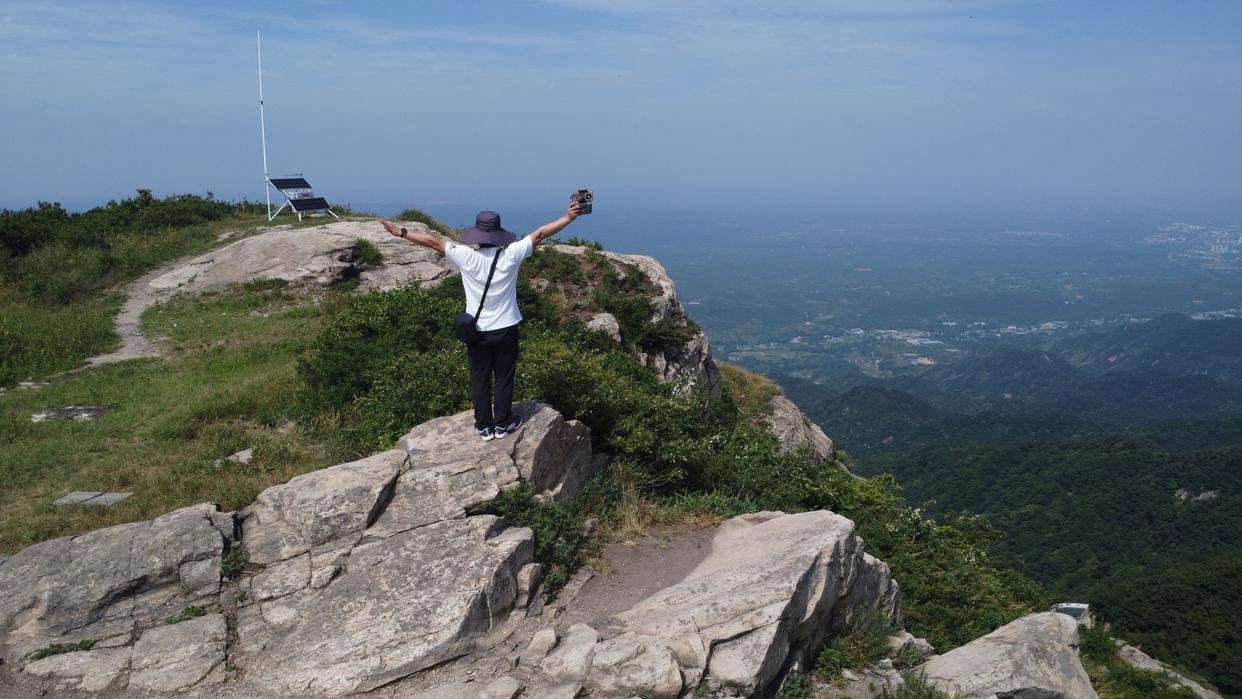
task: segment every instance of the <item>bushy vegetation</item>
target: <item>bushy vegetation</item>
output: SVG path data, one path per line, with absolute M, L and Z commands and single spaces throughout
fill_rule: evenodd
M 360 262 L 364 267 L 375 268 L 381 266 L 383 262 L 382 254 L 378 247 L 369 240 L 362 238 L 355 238 Z
M 179 195 L 157 198 L 148 190 L 139 190 L 136 196 L 73 214 L 58 204 L 44 202 L 24 210 L 0 210 L 0 386 L 73 367 L 78 360 L 102 350 L 115 340 L 111 320 L 121 300 L 105 296 L 106 289 L 181 255 L 202 251 L 214 242 L 217 225 L 257 211 L 257 204 L 224 202 L 208 196 Z
M 243 546 L 239 545 L 230 549 L 223 554 L 221 566 L 221 575 L 224 580 L 232 580 L 238 577 L 245 569 L 249 561 L 249 555 L 247 549 Z
M 213 196 L 179 195 L 157 198 L 148 190 L 139 190 L 137 196 L 117 201 L 80 213 L 70 213 L 58 204 L 41 202 L 35 207 L 17 211 L 0 210 L 0 248 L 4 249 L 0 270 L 6 283 L 15 284 L 29 299 L 44 302 L 65 303 L 151 268 L 181 252 L 183 235 L 168 235 L 173 231 L 185 231 L 189 236 L 203 231 L 187 231 L 191 226 L 257 211 L 256 205 L 247 202 L 233 203 L 216 200 Z
M 585 518 L 578 509 L 535 498 L 531 490 L 524 488 L 506 491 L 481 508 L 480 512 L 493 514 L 503 517 L 509 525 L 531 527 L 535 538 L 535 558 L 543 567 L 543 589 L 549 600 L 553 600 L 572 572 L 578 568 L 589 542 L 585 529 Z
M 551 289 L 546 294 L 560 313 L 566 317 L 586 320 L 600 310 L 610 313 L 617 319 L 622 341 L 627 347 L 646 351 L 686 343 L 697 331 L 698 327 L 678 310 L 666 317 L 654 322 L 654 299 L 659 289 L 635 266 L 599 254 L 603 247 L 580 241 L 586 249 L 583 254 L 572 254 L 549 248 L 543 249 L 523 266 L 523 275 L 529 280 L 539 280 Z
M 903 503 L 900 490 L 891 477 L 857 481 L 840 469 L 820 467 L 803 456 L 783 454 L 775 438 L 748 422 L 730 392 L 710 411 L 693 399 L 680 397 L 604 334 L 590 331 L 523 283 L 519 294 L 524 316 L 516 390 L 517 398 L 541 400 L 590 426 L 595 449 L 613 453 L 617 470 L 583 498 L 603 507 L 626 487 L 658 501 L 678 501 L 725 516 L 758 509 L 831 509 L 855 520 L 871 552 L 889 562 L 901 583 L 909 628 L 943 650 L 968 641 L 1044 604 L 1031 581 L 993 565 L 986 551 L 998 533 L 979 518 L 951 518 L 935 523 Z M 432 289 L 408 288 L 347 299 L 312 344 L 299 369 L 307 384 L 301 401 L 305 410 L 320 416 L 333 416 L 362 451 L 387 448 L 412 425 L 468 407 L 464 351 L 450 333 L 451 319 L 462 306 L 460 285 L 451 280 Z
M 928 681 L 925 676 L 911 670 L 901 673 L 903 683 L 899 686 L 885 686 L 876 699 L 954 699 L 948 694 L 939 690 Z
M 873 609 L 863 609 L 853 613 L 847 624 L 845 632 L 837 635 L 828 642 L 818 655 L 814 671 L 823 679 L 831 682 L 840 679 L 844 670 L 861 670 L 888 655 L 889 649 L 887 638 L 897 630 L 896 624 L 881 612 Z

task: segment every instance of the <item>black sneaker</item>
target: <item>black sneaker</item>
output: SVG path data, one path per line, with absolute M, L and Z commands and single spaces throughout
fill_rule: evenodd
M 519 429 L 524 422 L 524 418 L 519 413 L 513 413 L 510 419 L 504 423 L 496 426 L 494 429 L 496 438 L 502 439 Z
M 476 428 L 475 430 L 477 435 L 484 441 L 490 441 L 497 436 L 495 429 L 491 427 L 486 427 L 484 428 Z

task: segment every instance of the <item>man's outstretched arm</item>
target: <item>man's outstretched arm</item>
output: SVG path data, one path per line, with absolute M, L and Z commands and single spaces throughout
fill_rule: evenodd
M 543 225 L 528 235 L 533 245 L 537 245 L 541 241 L 558 233 L 566 227 L 579 216 L 579 203 L 572 203 L 566 214 L 558 219 Z
M 380 219 L 380 222 L 387 231 L 394 236 L 399 237 L 416 244 L 433 249 L 443 255 L 445 251 L 445 239 L 439 236 L 416 229 L 407 229 L 404 235 L 401 231 L 401 227 L 390 221 Z

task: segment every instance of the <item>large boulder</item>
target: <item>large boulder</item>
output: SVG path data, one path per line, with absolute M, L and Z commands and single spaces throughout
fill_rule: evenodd
M 819 426 L 809 420 L 795 404 L 783 395 L 776 395 L 769 400 L 771 411 L 764 419 L 769 430 L 780 442 L 782 450 L 788 453 L 795 453 L 805 450 L 809 457 L 817 463 L 831 462 L 835 456 L 835 446 L 831 439 L 827 437 Z
M 400 439 L 397 449 L 299 477 L 263 492 L 254 505 L 243 510 L 243 541 L 252 546 L 251 563 L 263 565 L 242 583 L 247 593 L 238 613 L 238 647 L 234 656 L 257 692 L 278 694 L 336 694 L 369 690 L 460 656 L 487 648 L 510 629 L 510 615 L 529 601 L 534 537 L 527 528 L 506 528 L 502 519 L 469 513 L 505 489 L 528 485 L 548 498 L 570 498 L 591 474 L 590 430 L 541 403 L 520 403 L 514 408 L 526 418 L 524 425 L 507 439 L 482 442 L 473 433 L 471 412 L 430 420 Z
M 543 495 L 562 501 L 572 497 L 592 474 L 592 465 L 589 428 L 577 420 L 565 420 L 561 414 L 546 404 L 524 401 L 515 405 L 513 410 L 524 417 L 524 424 L 516 433 L 503 440 L 484 442 L 473 437 L 473 415 L 468 411 L 452 416 L 437 418 L 419 425 L 398 441 L 398 448 L 407 451 L 418 469 L 435 469 L 450 464 L 457 473 L 475 468 L 497 487 L 505 489 L 524 482 Z
M 662 381 L 673 384 L 681 394 L 718 398 L 720 394 L 720 371 L 712 356 L 707 336 L 700 330 L 696 330 L 687 342 L 635 353 L 639 361 L 656 371 Z M 637 268 L 655 287 L 658 293 L 652 298 L 653 308 L 652 322 L 671 321 L 685 325 L 689 323 L 677 295 L 675 283 L 660 262 L 654 258 L 643 255 L 598 251 L 599 255 L 615 264 L 620 274 L 627 274 L 630 267 Z M 559 244 L 551 247 L 560 252 L 573 255 L 584 255 L 588 251 L 586 247 Z M 612 334 L 612 324 L 597 315 L 591 322 L 601 329 Z
M 390 236 L 374 221 L 341 221 L 310 228 L 275 227 L 197 257 L 151 280 L 147 285 L 153 292 L 162 294 L 176 291 L 199 293 L 257 280 L 281 280 L 296 286 L 322 288 L 352 276 L 360 277 L 362 288 L 386 289 L 399 287 L 413 281 L 434 282 L 452 274 L 452 269 L 439 263 L 438 253 Z M 360 257 L 358 239 L 370 241 L 379 251 L 383 262 L 377 266 L 365 266 Z M 425 224 L 405 223 L 411 229 L 427 231 Z
M 879 609 L 894 619 L 900 618 L 900 595 L 886 564 L 866 554 L 850 520 L 825 510 L 789 515 L 773 511 L 736 517 L 722 524 L 714 537 L 710 554 L 684 579 L 601 623 L 601 631 L 607 639 L 607 662 L 588 682 L 594 687 L 624 688 L 624 692 L 665 696 L 671 685 L 666 672 L 652 673 L 652 686 L 637 687 L 635 678 L 645 676 L 633 671 L 631 658 L 662 658 L 665 647 L 681 668 L 686 686 L 694 686 L 701 678 L 715 694 L 730 696 L 754 696 L 769 691 L 787 672 L 806 670 L 826 636 L 842 630 L 851 610 L 866 607 Z
M 965 699 L 991 699 L 996 696 L 1062 699 L 1096 699 L 1097 695 L 1078 657 L 1078 624 L 1072 617 L 1055 612 L 1045 612 L 1025 616 L 967 644 L 932 659 L 917 668 L 929 681 L 942 690 Z

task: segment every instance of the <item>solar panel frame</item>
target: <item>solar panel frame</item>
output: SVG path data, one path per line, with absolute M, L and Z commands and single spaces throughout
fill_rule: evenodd
M 298 176 L 293 178 L 270 178 L 269 180 L 273 187 L 281 191 L 303 189 L 311 189 L 311 184 L 304 178 Z
M 327 210 L 331 207 L 324 197 L 300 198 L 289 199 L 292 207 L 295 211 L 300 213 Z

